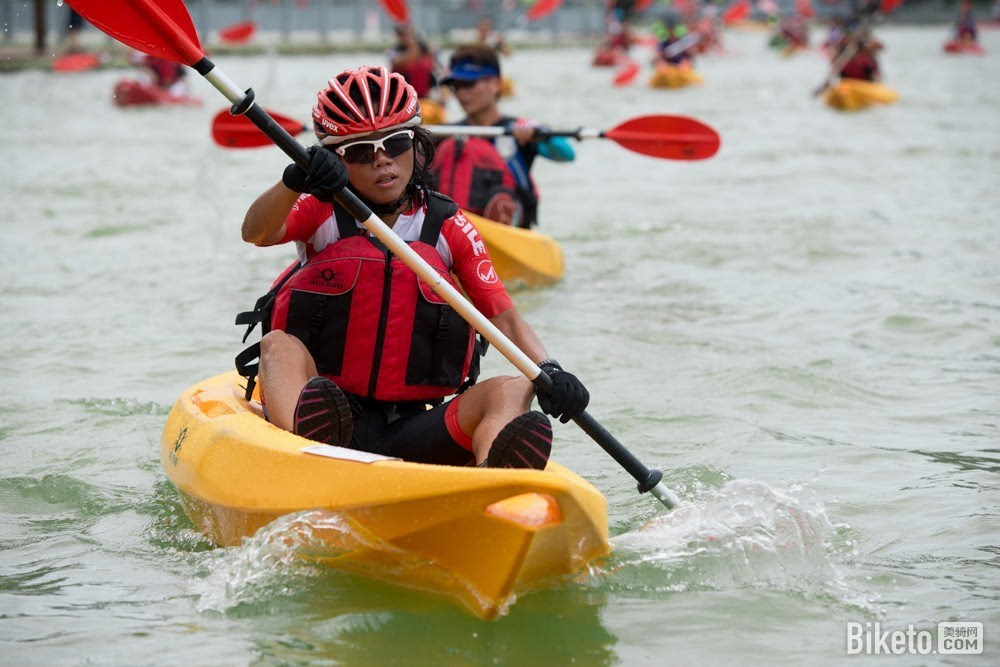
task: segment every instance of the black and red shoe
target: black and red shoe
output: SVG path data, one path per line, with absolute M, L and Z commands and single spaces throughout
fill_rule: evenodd
M 541 470 L 545 468 L 551 452 L 553 433 L 550 421 L 544 414 L 536 411 L 530 411 L 517 416 L 502 429 L 493 442 L 485 463 L 487 468 L 528 468 Z
M 302 390 L 295 408 L 293 422 L 293 432 L 302 437 L 326 444 L 343 447 L 349 447 L 352 439 L 354 421 L 348 399 L 344 392 L 330 379 L 322 376 L 315 376 L 308 381 Z

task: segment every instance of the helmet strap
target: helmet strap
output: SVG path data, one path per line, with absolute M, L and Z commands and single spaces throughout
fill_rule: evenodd
M 390 215 L 399 212 L 401 208 L 408 204 L 417 193 L 411 189 L 411 184 L 408 185 L 402 196 L 393 202 L 387 204 L 374 202 L 368 199 L 359 193 L 356 193 L 357 197 L 376 215 Z

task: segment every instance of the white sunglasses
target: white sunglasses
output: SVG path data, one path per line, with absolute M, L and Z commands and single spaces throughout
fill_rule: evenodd
M 341 156 L 344 162 L 353 164 L 374 162 L 375 156 L 379 150 L 383 150 L 389 158 L 395 158 L 413 148 L 414 131 L 410 129 L 405 129 L 393 133 L 379 139 L 355 141 L 337 146 L 334 150 L 337 155 Z

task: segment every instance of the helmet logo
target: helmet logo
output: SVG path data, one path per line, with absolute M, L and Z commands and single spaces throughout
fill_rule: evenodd
M 320 120 L 321 125 L 332 133 L 338 132 L 338 126 L 323 116 Z

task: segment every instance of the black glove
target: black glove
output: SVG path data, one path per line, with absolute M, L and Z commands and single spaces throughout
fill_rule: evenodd
M 321 201 L 328 202 L 333 201 L 334 195 L 345 187 L 349 183 L 346 168 L 343 163 L 333 152 L 315 144 L 308 149 L 310 160 L 308 167 L 304 169 L 295 163 L 290 164 L 284 171 L 282 181 L 285 186 L 294 191 L 304 193 L 309 193 Z
M 580 380 L 574 375 L 563 370 L 556 360 L 545 360 L 538 365 L 552 380 L 552 393 L 548 395 L 536 389 L 540 409 L 545 413 L 559 419 L 560 423 L 565 423 L 581 414 L 586 408 L 589 402 L 589 393 Z

